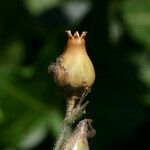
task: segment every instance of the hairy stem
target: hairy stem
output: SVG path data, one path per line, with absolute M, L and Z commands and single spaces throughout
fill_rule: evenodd
M 68 133 L 69 135 L 68 131 L 70 131 L 70 126 L 64 122 L 63 126 L 61 130 L 61 132 L 57 140 L 57 141 L 53 150 L 61 150 L 63 145 L 67 138 Z
M 68 140 L 69 133 L 71 129 L 72 124 L 78 119 L 82 116 L 88 103 L 87 101 L 85 104 L 81 105 L 77 105 L 77 107 L 75 107 L 75 101 L 76 97 L 70 97 L 70 99 L 68 99 L 67 105 L 66 116 L 63 123 L 62 130 L 61 128 L 61 133 L 60 133 L 55 145 L 53 150 L 62 150 L 62 148 L 64 144 L 66 141 L 67 138 Z

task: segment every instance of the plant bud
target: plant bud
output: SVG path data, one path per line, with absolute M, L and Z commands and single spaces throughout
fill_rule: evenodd
M 77 126 L 72 135 L 67 141 L 63 149 L 64 150 L 89 150 L 88 142 L 87 138 L 89 137 L 93 137 L 95 135 L 95 131 L 91 126 L 91 124 L 92 120 L 90 119 L 85 119 L 81 121 L 80 121 Z
M 81 37 L 78 32 L 78 31 L 73 34 L 75 35 L 72 35 L 70 30 L 69 30 L 67 31 L 66 31 L 68 35 L 68 40 L 63 53 L 60 57 L 57 58 L 56 63 L 54 63 L 49 67 L 49 71 L 53 73 L 56 82 L 61 88 L 66 89 L 67 87 L 67 90 L 70 89 L 74 92 L 74 91 L 78 91 L 78 89 L 90 89 L 94 82 L 95 78 L 95 73 L 93 65 L 88 55 L 87 56 L 85 41 L 86 32 L 82 32 Z

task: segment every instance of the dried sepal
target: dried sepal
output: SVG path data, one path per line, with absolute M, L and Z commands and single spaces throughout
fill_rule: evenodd
M 80 121 L 74 131 L 72 135 L 67 141 L 66 143 L 62 149 L 63 150 L 89 150 L 88 142 L 87 138 L 92 137 L 95 135 L 95 131 L 92 127 L 91 125 L 92 121 L 91 119 L 85 119 L 81 121 Z

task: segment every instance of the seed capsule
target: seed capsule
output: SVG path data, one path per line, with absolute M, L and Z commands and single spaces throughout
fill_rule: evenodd
M 73 34 L 75 35 L 72 35 L 70 30 L 69 30 L 67 31 L 66 31 L 68 35 L 68 40 L 65 48 L 63 54 L 59 57 L 57 59 L 55 64 L 50 65 L 49 69 L 54 75 L 55 80 L 60 87 L 64 89 L 68 88 L 72 90 L 74 92 L 79 90 L 77 89 L 90 89 L 94 82 L 95 78 L 95 73 L 93 65 L 88 55 L 87 56 L 85 41 L 86 32 L 82 32 L 81 37 L 78 32 L 78 31 Z

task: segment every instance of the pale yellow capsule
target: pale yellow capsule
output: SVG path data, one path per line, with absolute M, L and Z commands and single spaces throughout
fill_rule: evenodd
M 83 88 L 81 87 L 89 88 L 93 85 L 95 78 L 95 73 L 93 65 L 86 51 L 86 47 L 85 40 L 86 32 L 82 32 L 81 37 L 78 32 L 78 31 L 73 35 L 72 35 L 70 30 L 69 30 L 67 31 L 66 31 L 68 35 L 68 40 L 66 46 L 62 55 L 58 58 L 56 62 L 51 68 L 51 69 L 54 74 L 55 79 L 59 86 L 63 87 L 62 88 L 67 86 L 75 88 Z

